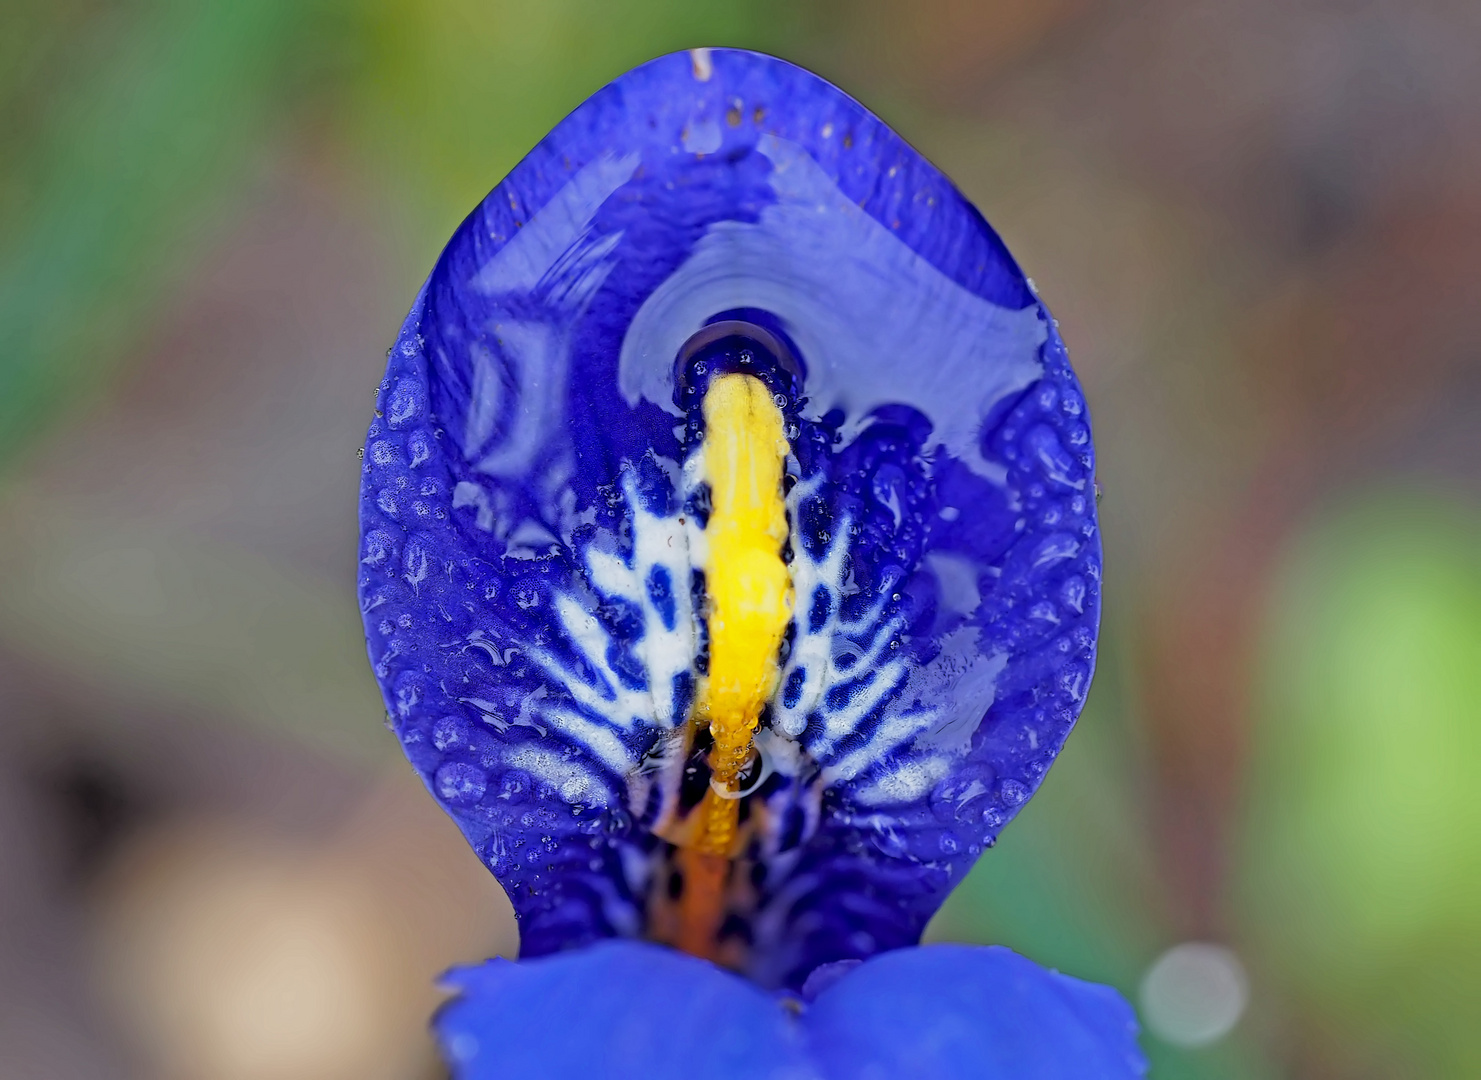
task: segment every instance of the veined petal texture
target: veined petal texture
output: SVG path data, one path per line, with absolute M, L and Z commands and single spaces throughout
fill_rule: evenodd
M 1076 719 L 1091 680 L 1099 610 L 1100 555 L 1087 410 L 1053 321 L 992 229 L 946 178 L 873 115 L 828 83 L 779 59 L 719 48 L 661 57 L 610 83 L 563 121 L 462 224 L 439 259 L 393 347 L 364 456 L 360 593 L 372 661 L 405 753 L 513 899 L 527 956 L 650 930 L 669 888 L 672 825 L 709 782 L 687 716 L 707 661 L 702 574 L 706 495 L 693 470 L 700 420 L 684 358 L 709 327 L 752 326 L 757 366 L 786 422 L 786 542 L 794 610 L 740 811 L 744 844 L 731 877 L 720 954 L 765 985 L 798 985 L 818 964 L 912 944 L 944 897 L 1036 788 Z

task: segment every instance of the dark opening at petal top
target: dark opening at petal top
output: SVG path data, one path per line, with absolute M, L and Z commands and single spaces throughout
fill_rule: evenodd
M 817 965 L 915 943 L 938 904 L 1036 788 L 1076 719 L 1091 680 L 1098 618 L 1100 561 L 1086 408 L 1051 318 L 992 229 L 946 178 L 875 117 L 831 85 L 785 62 L 743 51 L 713 50 L 660 57 L 601 90 L 563 121 L 462 224 L 437 263 L 393 347 L 364 459 L 360 591 L 372 660 L 405 753 L 513 899 L 527 956 L 614 936 L 709 937 L 704 952 L 768 985 L 798 986 Z M 727 698 L 731 669 L 757 674 Z

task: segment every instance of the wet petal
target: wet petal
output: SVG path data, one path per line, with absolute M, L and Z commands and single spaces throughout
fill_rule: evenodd
M 945 895 L 1037 787 L 1077 716 L 1090 682 L 1098 618 L 1100 557 L 1086 409 L 1053 322 L 994 233 L 946 179 L 870 113 L 824 81 L 783 62 L 742 51 L 666 56 L 625 75 L 575 110 L 498 186 L 450 240 L 393 347 L 365 453 L 360 591 L 373 664 L 406 754 L 512 896 L 529 956 L 605 937 L 654 933 L 678 889 L 672 843 L 707 784 L 706 760 L 687 723 L 708 641 L 698 563 L 707 503 L 690 465 L 702 428 L 696 391 L 706 364 L 746 364 L 772 390 L 789 438 L 786 549 L 795 609 L 740 811 L 742 843 L 716 953 L 764 983 L 796 985 L 819 964 L 911 944 Z

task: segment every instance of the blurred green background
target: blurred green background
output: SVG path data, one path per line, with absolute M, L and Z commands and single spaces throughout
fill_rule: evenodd
M 1481 7 L 1470 0 L 995 0 L 749 0 L 735 3 L 423 0 L 6 0 L 0 13 L 0 1035 L 4 1077 L 367 1080 L 439 1076 L 424 1026 L 441 968 L 515 947 L 507 904 L 400 762 L 366 665 L 353 597 L 357 458 L 386 347 L 440 246 L 457 223 L 551 125 L 609 78 L 658 53 L 698 44 L 751 45 L 813 67 L 861 98 L 945 169 L 999 229 L 1060 319 L 1097 421 L 1107 571 L 1102 663 L 1084 720 L 1039 795 L 941 912 L 931 937 L 1008 943 L 1044 963 L 1117 985 L 1140 1006 L 1155 1075 L 1172 1078 L 1472 1078 L 1481 1073 L 1481 308 Z

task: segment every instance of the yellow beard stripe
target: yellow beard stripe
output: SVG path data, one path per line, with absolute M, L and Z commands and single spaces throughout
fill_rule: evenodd
M 710 757 L 712 787 L 701 804 L 695 849 L 705 855 L 730 856 L 736 828 L 738 779 L 750 760 L 754 735 L 762 710 L 775 691 L 778 678 L 778 651 L 794 607 L 790 573 L 780 554 L 788 536 L 781 480 L 789 449 L 782 415 L 764 384 L 747 374 L 724 374 L 714 380 L 705 397 L 704 467 L 711 494 L 711 512 L 705 529 L 707 552 L 704 567 L 708 603 L 709 673 L 700 686 L 694 713 L 695 724 L 707 723 L 714 741 Z

